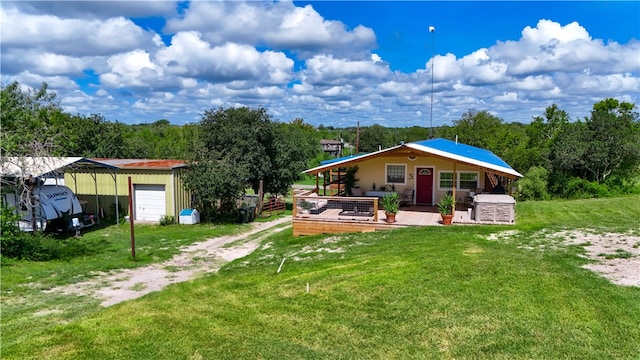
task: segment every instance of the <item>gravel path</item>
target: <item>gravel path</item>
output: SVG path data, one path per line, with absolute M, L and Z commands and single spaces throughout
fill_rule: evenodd
M 226 263 L 245 256 L 254 251 L 260 244 L 262 240 L 274 232 L 281 231 L 289 226 L 273 228 L 291 221 L 291 215 L 270 222 L 260 223 L 252 223 L 253 229 L 248 232 L 233 236 L 227 236 L 209 239 L 183 248 L 181 253 L 164 262 L 139 268 L 120 270 L 114 273 L 106 273 L 90 280 L 51 289 L 46 292 L 92 296 L 101 300 L 101 306 L 107 307 L 128 300 L 135 299 L 151 292 L 158 291 L 171 284 L 187 281 L 201 274 L 216 272 Z M 271 229 L 263 235 L 256 238 L 248 239 L 251 235 Z M 231 246 L 225 246 L 233 243 L 237 243 Z

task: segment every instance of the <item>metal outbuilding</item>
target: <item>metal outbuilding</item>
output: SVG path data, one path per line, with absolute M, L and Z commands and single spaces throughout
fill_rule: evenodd
M 169 215 L 177 219 L 182 209 L 191 207 L 191 195 L 183 187 L 183 171 L 187 163 L 182 160 L 124 159 L 89 158 L 77 157 L 3 157 L 1 162 L 3 185 L 8 184 L 8 179 L 19 177 L 49 178 L 64 184 L 74 191 L 88 212 L 95 213 L 101 217 L 108 216 L 120 217 L 126 214 L 129 201 L 128 177 L 131 177 L 133 186 L 134 220 L 146 222 L 158 222 L 162 216 Z

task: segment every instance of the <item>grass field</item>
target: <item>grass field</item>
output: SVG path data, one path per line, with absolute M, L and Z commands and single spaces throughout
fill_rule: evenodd
M 228 264 L 217 274 L 171 286 L 163 291 L 104 309 L 91 299 L 45 294 L 40 290 L 90 274 L 93 262 L 96 269 L 138 266 L 126 257 L 126 236 L 114 234 L 111 228 L 96 232 L 96 239 L 114 237 L 123 238 L 118 251 L 107 245 L 81 257 L 53 263 L 17 263 L 2 269 L 2 359 L 129 359 L 348 358 L 413 359 L 489 358 L 494 359 L 568 358 L 591 359 L 637 359 L 640 355 L 640 288 L 618 286 L 580 266 L 588 261 L 578 256 L 580 247 L 549 248 L 545 250 L 527 250 L 520 245 L 541 241 L 540 230 L 589 229 L 593 231 L 640 234 L 640 196 L 607 199 L 518 203 L 516 226 L 466 226 L 413 228 L 373 233 L 293 238 L 289 229 L 267 239 L 268 245 L 245 258 Z M 149 227 L 150 241 L 161 239 L 183 243 L 200 239 L 200 229 L 185 231 L 181 226 Z M 146 254 L 140 262 L 169 257 L 176 249 L 163 251 L 164 245 Z M 488 235 L 507 230 L 519 230 L 510 241 L 489 241 Z M 283 258 L 287 258 L 280 273 L 275 273 Z M 219 231 L 237 231 L 233 225 Z

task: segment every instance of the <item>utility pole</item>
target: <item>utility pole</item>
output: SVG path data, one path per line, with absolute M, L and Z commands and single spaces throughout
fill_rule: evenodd
M 356 139 L 356 156 L 359 152 L 359 121 L 357 122 Z

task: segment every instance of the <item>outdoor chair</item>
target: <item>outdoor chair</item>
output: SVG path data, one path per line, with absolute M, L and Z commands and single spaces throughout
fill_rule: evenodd
M 400 205 L 404 206 L 409 204 L 412 203 L 413 203 L 414 191 L 413 189 L 408 188 L 406 189 L 405 189 L 401 195 L 400 201 Z

